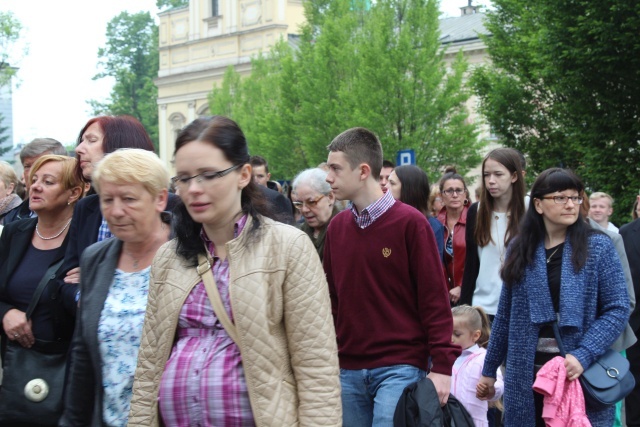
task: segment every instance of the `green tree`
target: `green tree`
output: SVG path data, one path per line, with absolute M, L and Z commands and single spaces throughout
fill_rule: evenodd
M 309 163 L 301 146 L 291 108 L 287 108 L 288 85 L 285 80 L 287 76 L 283 71 L 283 67 L 293 61 L 292 51 L 285 41 L 276 45 L 268 55 L 253 58 L 251 76 L 242 81 L 239 75 L 231 65 L 227 70 L 221 85 L 209 95 L 210 110 L 215 114 L 219 114 L 234 118 L 241 126 L 246 136 L 253 154 L 259 154 L 270 160 L 270 172 L 277 177 L 292 177 L 295 172 Z
M 605 191 L 617 199 L 613 222 L 622 223 L 628 221 L 632 203 L 640 186 L 640 152 L 638 148 L 640 133 L 640 47 L 636 36 L 640 28 L 640 2 L 619 0 L 539 0 L 535 2 L 524 2 L 517 0 L 494 0 L 495 9 L 488 14 L 487 27 L 493 36 L 485 38 L 493 65 L 477 69 L 471 79 L 481 100 L 481 111 L 506 145 L 515 147 L 529 155 L 531 176 L 551 166 L 571 167 L 582 177 L 589 191 Z
M 8 84 L 16 73 L 17 69 L 11 66 L 11 61 L 16 62 L 18 58 L 14 57 L 19 53 L 15 51 L 16 45 L 20 38 L 22 26 L 19 20 L 14 16 L 12 12 L 4 12 L 0 11 L 0 87 Z M 21 54 L 27 54 L 26 47 Z
M 98 54 L 102 71 L 96 75 L 94 79 L 112 77 L 116 80 L 108 99 L 105 103 L 94 100 L 89 102 L 95 114 L 106 114 L 122 115 L 127 114 L 135 117 L 143 124 L 157 148 L 158 142 L 158 129 L 157 88 L 152 80 L 157 76 L 159 67 L 158 50 L 158 28 L 149 12 L 142 12 L 133 14 L 124 11 L 107 23 L 107 46 L 99 49 Z
M 18 19 L 10 12 L 4 12 L 0 11 L 0 88 L 11 84 L 13 78 L 16 74 L 18 69 L 10 64 L 16 65 L 22 57 L 28 53 L 28 49 L 24 46 L 22 49 L 18 48 L 22 30 L 22 25 Z M 6 132 L 10 127 L 3 125 L 5 118 L 0 113 L 0 156 L 12 149 L 11 144 L 4 146 L 9 139 L 9 135 Z
M 381 140 L 387 157 L 393 159 L 397 150 L 413 148 L 416 152 L 418 163 L 434 180 L 446 164 L 456 164 L 463 174 L 480 161 L 476 127 L 467 120 L 468 114 L 464 105 L 470 94 L 463 84 L 463 76 L 468 66 L 460 54 L 447 71 L 439 41 L 438 4 L 436 0 L 381 0 L 372 5 L 368 2 L 356 0 L 318 0 L 305 3 L 306 24 L 302 26 L 296 51 L 286 42 L 279 43 L 267 55 L 252 59 L 252 75 L 242 79 L 233 71 L 228 71 L 220 87 L 215 87 L 210 97 L 211 113 L 226 114 L 237 120 L 246 132 L 252 152 L 270 158 L 274 176 L 291 178 L 298 171 L 326 160 L 326 146 L 338 134 L 349 127 L 364 126 L 377 133 Z
M 189 0 L 156 0 L 156 6 L 158 9 L 169 8 L 173 8 L 178 7 L 185 6 L 189 4 Z

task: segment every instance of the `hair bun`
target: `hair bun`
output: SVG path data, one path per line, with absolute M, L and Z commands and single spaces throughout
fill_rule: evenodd
M 449 165 L 451 166 L 446 166 L 444 173 L 446 174 L 449 173 L 457 173 L 455 166 Z

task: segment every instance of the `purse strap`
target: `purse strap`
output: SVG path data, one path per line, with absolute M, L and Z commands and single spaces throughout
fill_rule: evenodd
M 560 336 L 559 327 L 557 321 L 554 321 L 552 324 L 555 337 L 558 347 L 560 353 L 562 357 L 566 357 L 566 355 L 561 337 Z
M 212 262 L 202 254 L 198 254 L 198 264 L 197 271 L 203 282 L 214 312 L 229 336 L 238 345 L 237 331 L 235 326 L 229 317 L 223 303 L 211 268 L 212 266 Z
M 55 278 L 56 272 L 63 262 L 65 258 L 62 258 L 54 264 L 49 267 L 41 279 L 36 289 L 27 309 L 26 313 L 26 317 L 27 321 L 30 320 L 34 310 L 38 303 L 45 288 L 49 281 Z

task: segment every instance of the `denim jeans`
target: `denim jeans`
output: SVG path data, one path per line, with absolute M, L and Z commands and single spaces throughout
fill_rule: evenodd
M 343 427 L 392 427 L 394 413 L 399 399 L 405 387 L 425 377 L 427 372 L 410 365 L 395 365 L 393 366 L 370 369 L 356 370 L 340 369 L 340 375 L 342 391 L 341 395 L 343 408 Z

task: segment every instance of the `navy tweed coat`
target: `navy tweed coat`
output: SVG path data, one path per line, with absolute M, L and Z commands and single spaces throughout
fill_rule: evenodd
M 576 272 L 571 261 L 572 247 L 567 235 L 562 257 L 559 320 L 560 332 L 566 351 L 576 357 L 585 369 L 610 347 L 623 330 L 629 316 L 629 301 L 622 268 L 617 254 L 609 238 L 601 233 L 592 233 L 589 237 L 588 257 L 584 267 Z M 556 319 L 549 290 L 544 246 L 542 241 L 537 248 L 534 261 L 526 270 L 521 282 L 512 287 L 503 286 L 497 314 L 493 323 L 491 336 L 482 375 L 495 378 L 497 369 L 506 361 L 504 397 L 504 426 L 535 427 L 535 415 L 532 385 L 534 381 L 533 366 L 540 327 Z M 615 408 L 611 407 L 602 411 L 587 410 L 587 415 L 593 426 L 612 426 Z

